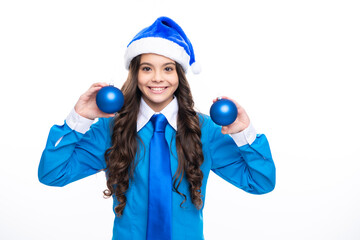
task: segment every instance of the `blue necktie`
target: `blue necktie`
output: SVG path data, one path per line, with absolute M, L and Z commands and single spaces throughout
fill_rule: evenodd
M 170 154 L 168 145 L 165 138 L 165 128 L 167 124 L 167 120 L 163 114 L 156 114 L 152 116 L 151 121 L 154 127 L 154 133 L 150 143 L 149 178 L 149 185 L 148 212 L 147 235 L 147 240 L 171 240 L 172 226 L 172 179 L 170 163 Z

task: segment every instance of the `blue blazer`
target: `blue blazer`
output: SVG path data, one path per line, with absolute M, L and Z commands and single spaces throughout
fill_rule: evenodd
M 202 135 L 201 137 L 204 160 L 201 169 L 204 175 L 201 190 L 204 202 L 206 194 L 206 186 L 210 170 L 237 187 L 249 193 L 256 194 L 263 194 L 272 191 L 275 186 L 275 167 L 273 162 L 269 145 L 265 135 L 258 135 L 253 143 L 238 147 L 230 136 L 221 133 L 221 127 L 212 122 L 209 116 L 199 114 Z M 38 174 L 40 182 L 52 186 L 63 186 L 103 170 L 106 168 L 104 153 L 111 145 L 111 127 L 112 118 L 101 118 L 84 134 L 74 131 L 65 123 L 61 126 L 55 125 L 51 128 L 45 148 L 43 152 L 39 166 Z M 129 190 L 126 192 L 127 202 L 123 215 L 119 217 L 115 216 L 113 231 L 113 239 L 124 239 L 131 240 L 146 239 L 147 213 L 149 152 L 147 151 L 153 132 L 153 125 L 149 122 L 137 133 L 144 144 L 139 144 L 139 159 L 134 174 L 134 180 L 130 182 Z M 172 214 L 173 240 L 196 239 L 204 239 L 203 232 L 203 209 L 197 210 L 191 202 L 187 180 L 184 178 L 178 190 L 187 196 L 187 201 L 180 207 L 183 198 L 177 193 L 173 192 Z M 165 133 L 171 152 L 171 169 L 174 176 L 178 166 L 175 139 L 176 131 L 168 124 Z M 117 199 L 113 196 L 114 206 L 118 205 Z

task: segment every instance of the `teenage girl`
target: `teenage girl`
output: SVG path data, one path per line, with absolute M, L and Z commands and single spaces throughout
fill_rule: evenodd
M 80 179 L 104 170 L 107 178 L 107 188 L 104 192 L 104 196 L 112 196 L 115 216 L 113 231 L 113 239 L 197 239 L 203 239 L 203 211 L 207 182 L 210 170 L 237 187 L 252 194 L 262 194 L 272 191 L 275 185 L 275 168 L 266 136 L 256 133 L 245 110 L 235 101 L 238 111 L 237 119 L 231 125 L 222 127 L 215 124 L 209 117 L 194 110 L 194 105 L 189 85 L 185 74 L 190 64 L 194 72 L 198 72 L 191 43 L 179 25 L 169 18 L 160 17 L 150 26 L 139 32 L 129 44 L 125 56 L 126 67 L 129 71 L 128 77 L 121 89 L 125 100 L 123 108 L 117 114 L 105 114 L 98 109 L 95 99 L 97 93 L 107 83 L 95 83 L 81 96 L 62 126 L 53 126 L 50 131 L 45 149 L 42 155 L 38 172 L 40 182 L 52 186 L 63 186 Z M 159 230 L 151 230 L 150 215 L 150 194 L 157 195 L 149 190 L 151 178 L 149 174 L 150 157 L 149 150 L 154 132 L 152 116 L 159 113 L 165 116 L 167 122 L 164 134 L 169 150 L 168 163 L 171 174 L 170 199 L 161 198 L 156 200 L 171 205 L 168 223 L 158 223 Z M 161 219 L 162 210 L 155 213 L 155 220 Z M 163 237 L 161 231 L 169 233 Z

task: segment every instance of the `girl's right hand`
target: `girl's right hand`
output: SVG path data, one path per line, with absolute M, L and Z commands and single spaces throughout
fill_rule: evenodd
M 79 99 L 74 108 L 77 113 L 81 116 L 85 118 L 94 120 L 96 118 L 106 118 L 115 116 L 115 114 L 108 114 L 101 111 L 98 107 L 96 103 L 96 96 L 98 92 L 101 88 L 110 85 L 106 83 L 94 83 L 85 93 L 81 95 Z

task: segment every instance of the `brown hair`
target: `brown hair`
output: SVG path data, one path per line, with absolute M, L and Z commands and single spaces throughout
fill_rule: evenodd
M 139 111 L 141 97 L 141 93 L 137 86 L 138 73 L 140 65 L 141 56 L 137 56 L 131 61 L 130 65 L 128 78 L 121 89 L 124 95 L 125 102 L 123 107 L 114 119 L 113 123 L 112 141 L 112 145 L 105 153 L 107 180 L 107 188 L 104 192 L 105 197 L 111 197 L 114 193 L 119 203 L 115 208 L 116 214 L 121 216 L 125 207 L 127 198 L 125 194 L 129 187 L 129 181 L 133 176 L 136 163 L 135 157 L 138 150 L 138 142 L 143 143 L 137 136 L 137 118 Z M 202 150 L 201 133 L 199 118 L 194 109 L 194 104 L 189 85 L 182 67 L 176 62 L 176 69 L 179 79 L 179 86 L 174 94 L 177 98 L 179 107 L 178 113 L 176 139 L 176 148 L 178 156 L 178 168 L 175 174 L 173 182 L 173 190 L 182 196 L 184 199 L 181 205 L 186 201 L 186 195 L 177 190 L 185 176 L 189 184 L 189 190 L 192 203 L 200 210 L 203 204 L 201 190 L 203 175 L 200 167 L 204 159 Z

